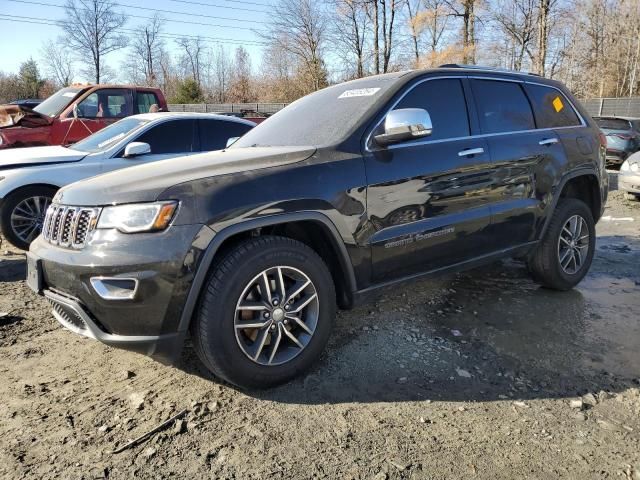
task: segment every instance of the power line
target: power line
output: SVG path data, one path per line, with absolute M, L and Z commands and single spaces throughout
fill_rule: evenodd
M 194 14 L 190 12 L 183 12 L 173 11 L 128 5 L 129 4 L 114 3 L 118 5 L 129 8 L 148 10 L 155 11 L 161 13 L 181 14 L 184 15 L 194 16 Z M 230 17 L 224 17 L 201 14 L 198 14 L 197 16 L 210 18 L 220 20 L 232 21 L 248 23 L 265 24 L 266 22 L 254 20 L 249 20 Z M 14 3 L 27 4 L 52 7 L 65 9 L 65 6 L 61 5 L 30 0 L 6 0 Z M 166 20 L 177 23 L 186 23 L 219 27 L 220 25 L 190 22 L 182 20 Z M 128 14 L 130 17 L 146 19 L 152 19 L 152 17 L 139 16 Z M 263 14 L 267 12 L 259 12 Z M 232 7 L 224 7 L 227 8 L 234 8 Z M 240 27 L 232 27 L 235 28 L 242 28 Z
M 160 32 L 158 35 L 164 38 L 170 39 L 189 38 L 197 39 L 198 38 L 206 42 L 213 43 L 222 43 L 239 45 L 262 46 L 266 45 L 265 43 L 253 40 L 247 40 L 233 39 L 218 37 L 214 37 L 202 35 L 197 35 L 181 34 L 169 32 Z M 62 22 L 43 18 L 18 16 L 5 14 L 0 14 L 1 16 L 10 18 L 0 18 L 3 21 L 9 21 L 19 23 L 36 24 L 54 26 L 60 27 Z M 137 33 L 137 30 L 129 28 L 121 28 L 116 30 L 118 33 Z
M 218 5 L 190 0 L 171 0 L 169 1 L 180 3 L 197 5 L 209 7 L 215 7 Z M 223 0 L 226 1 L 235 3 L 255 5 L 262 7 L 270 8 L 273 6 L 270 4 L 259 3 L 241 0 Z M 222 7 L 225 8 L 236 8 L 234 7 Z M 266 13 L 263 10 L 262 13 Z
M 125 4 L 117 2 L 113 4 L 123 7 L 146 10 L 150 10 L 155 11 L 175 14 L 190 15 L 195 15 L 191 12 L 186 12 L 167 10 L 157 9 L 132 5 Z M 212 5 L 207 5 L 212 7 L 229 9 L 263 14 L 268 12 L 261 10 L 250 9 L 232 6 Z M 212 18 L 222 18 L 199 13 L 196 15 L 200 16 Z

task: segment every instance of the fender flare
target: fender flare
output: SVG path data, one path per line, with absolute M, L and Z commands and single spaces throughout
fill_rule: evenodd
M 600 183 L 600 177 L 594 167 L 590 166 L 586 166 L 568 173 L 563 176 L 557 186 L 554 193 L 553 199 L 550 206 L 548 207 L 550 212 L 546 217 L 544 224 L 539 236 L 539 240 L 543 238 L 551 220 L 552 214 L 555 209 L 560 198 L 560 196 L 566 184 L 573 179 L 582 176 L 588 176 L 593 175 Z
M 338 259 L 345 275 L 348 289 L 354 293 L 357 289 L 354 270 L 344 242 L 335 225 L 327 216 L 319 212 L 308 211 L 274 215 L 263 218 L 249 220 L 225 228 L 215 234 L 207 247 L 199 264 L 182 311 L 178 327 L 178 333 L 185 334 L 189 327 L 199 297 L 216 254 L 223 242 L 234 235 L 259 228 L 300 221 L 314 221 L 322 223 L 330 233 L 333 240 L 333 245 L 338 253 Z

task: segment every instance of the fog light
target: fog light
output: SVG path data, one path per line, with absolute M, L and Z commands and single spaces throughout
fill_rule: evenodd
M 98 295 L 102 298 L 108 300 L 130 300 L 134 298 L 136 294 L 138 286 L 138 280 L 131 278 L 109 277 L 92 277 L 90 280 L 92 286 Z

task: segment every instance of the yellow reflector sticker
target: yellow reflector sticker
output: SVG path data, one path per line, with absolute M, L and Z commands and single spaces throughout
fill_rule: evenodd
M 560 97 L 558 96 L 556 96 L 552 103 L 556 111 L 556 112 L 560 112 L 564 107 L 563 103 Z

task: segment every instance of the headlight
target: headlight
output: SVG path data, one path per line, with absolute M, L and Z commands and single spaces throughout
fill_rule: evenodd
M 630 169 L 629 163 L 628 161 L 624 161 L 620 168 L 621 171 L 629 171 Z
M 630 165 L 630 170 L 635 173 L 637 173 L 640 169 L 640 165 L 636 162 L 635 162 Z
M 168 225 L 173 217 L 179 202 L 171 201 L 169 202 L 146 203 L 140 204 L 131 204 L 108 207 L 103 209 L 98 221 L 97 228 L 102 229 L 107 229 L 114 228 L 124 233 L 131 233 L 164 230 Z

